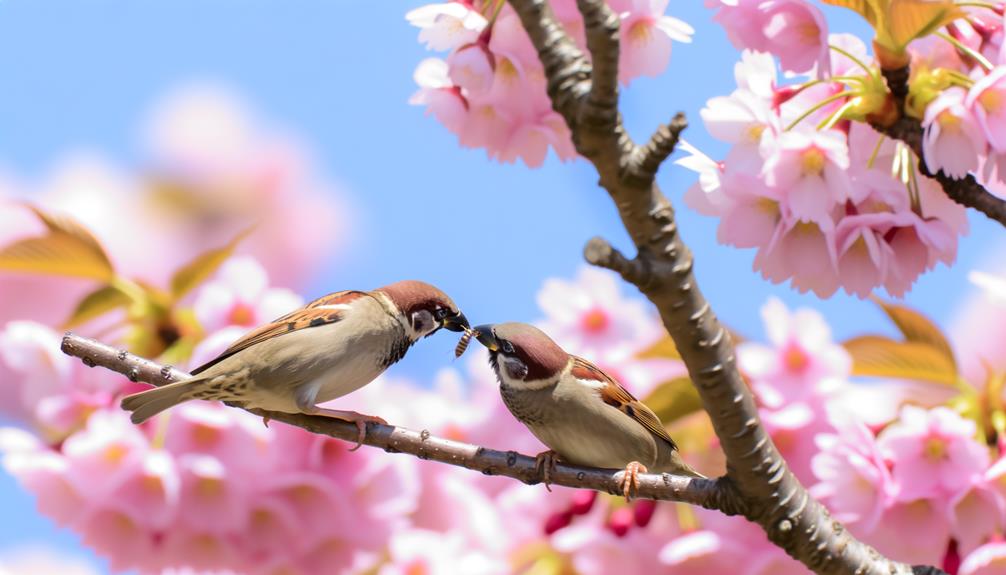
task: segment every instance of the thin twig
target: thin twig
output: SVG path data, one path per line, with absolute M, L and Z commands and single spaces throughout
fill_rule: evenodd
M 513 478 L 529 484 L 541 483 L 541 470 L 536 468 L 535 458 L 512 451 L 501 451 L 433 436 L 428 430 L 416 431 L 396 426 L 368 423 L 364 444 L 382 449 L 390 453 L 405 453 L 424 459 L 475 470 L 487 475 L 499 475 Z M 160 386 L 190 377 L 187 373 L 134 355 L 89 338 L 67 333 L 63 338 L 61 350 L 68 355 L 79 358 L 88 366 L 98 366 L 118 372 L 133 380 Z M 741 512 L 720 503 L 725 482 L 664 474 L 639 474 L 638 498 L 684 502 L 709 508 L 723 507 L 725 512 Z M 560 464 L 550 474 L 550 484 L 580 489 L 590 489 L 617 495 L 622 493 L 621 482 L 622 472 Z M 248 409 L 250 413 L 301 428 L 313 433 L 325 435 L 355 443 L 358 433 L 354 424 L 331 418 Z

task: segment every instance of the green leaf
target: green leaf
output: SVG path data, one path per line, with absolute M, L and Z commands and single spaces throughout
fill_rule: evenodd
M 910 42 L 929 35 L 955 20 L 967 16 L 952 0 L 890 0 L 890 20 L 889 31 L 892 44 L 889 48 L 905 49 Z
M 927 344 L 942 353 L 956 369 L 956 362 L 952 348 L 942 331 L 930 320 L 919 312 L 905 306 L 887 302 L 875 298 L 874 300 L 895 324 L 907 341 Z
M 70 217 L 50 214 L 34 206 L 28 206 L 47 228 L 47 235 L 20 239 L 0 249 L 0 270 L 67 276 L 110 281 L 114 275 L 114 268 L 101 245 L 89 231 Z
M 236 235 L 227 245 L 205 252 L 175 272 L 171 280 L 171 295 L 174 300 L 179 300 L 214 273 L 233 253 L 238 245 L 253 229 L 249 228 Z
M 90 293 L 79 302 L 70 317 L 63 325 L 63 329 L 68 329 L 87 322 L 104 314 L 121 307 L 126 307 L 132 303 L 132 299 L 118 288 L 111 285 L 106 285 Z
M 670 424 L 678 419 L 703 409 L 702 402 L 692 381 L 686 376 L 681 376 L 658 385 L 643 401 L 660 419 L 665 426 Z
M 673 340 L 669 335 L 664 337 L 648 348 L 636 355 L 637 359 L 661 359 L 680 360 L 681 356 L 679 353 Z
M 853 358 L 853 375 L 861 376 L 884 377 L 914 380 L 952 386 L 957 384 L 957 372 L 952 360 L 939 350 L 925 343 L 913 341 L 901 342 L 881 336 L 861 336 L 844 342 L 844 346 Z

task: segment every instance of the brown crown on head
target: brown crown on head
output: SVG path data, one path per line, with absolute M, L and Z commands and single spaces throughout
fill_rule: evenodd
M 442 291 L 431 284 L 416 280 L 403 280 L 383 287 L 376 290 L 385 294 L 403 314 L 407 315 L 423 309 L 431 311 L 438 307 L 442 307 L 448 309 L 455 314 L 459 311 L 453 300 Z
M 493 330 L 497 339 L 509 341 L 514 348 L 514 353 L 528 368 L 527 380 L 547 379 L 555 376 L 565 369 L 570 356 L 544 332 L 534 326 L 523 323 L 504 323 L 493 326 Z

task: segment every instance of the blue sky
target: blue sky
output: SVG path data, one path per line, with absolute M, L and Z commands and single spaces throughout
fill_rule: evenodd
M 450 133 L 406 101 L 414 89 L 412 71 L 426 54 L 403 15 L 419 2 L 353 0 L 0 0 L 0 165 L 28 179 L 42 175 L 70 150 L 94 150 L 126 166 L 144 166 L 139 124 L 162 94 L 181 85 L 209 80 L 239 92 L 266 119 L 297 134 L 315 150 L 319 168 L 351 198 L 358 223 L 353 252 L 320 269 L 307 297 L 344 288 L 371 288 L 401 277 L 425 278 L 445 288 L 475 321 L 534 320 L 538 314 L 534 296 L 546 276 L 572 276 L 582 264 L 581 249 L 589 238 L 600 233 L 622 247 L 629 245 L 612 203 L 596 185 L 596 175 L 586 162 L 561 163 L 552 158 L 539 170 L 488 162 L 483 150 L 462 150 Z M 696 253 L 699 282 L 720 318 L 746 335 L 760 336 L 759 306 L 770 296 L 823 311 L 839 338 L 866 332 L 891 331 L 872 303 L 839 295 L 825 302 L 767 282 L 751 272 L 752 254 L 715 244 L 715 221 L 686 210 L 679 198 L 693 178 L 687 171 L 667 165 L 658 176 L 667 195 L 678 205 L 681 234 Z M 692 118 L 686 138 L 715 157 L 724 148 L 705 134 L 697 113 L 709 97 L 731 92 L 736 53 L 700 1 L 673 3 L 669 12 L 691 23 L 698 30 L 692 45 L 676 45 L 670 71 L 660 78 L 636 80 L 622 97 L 629 132 L 640 140 L 680 109 Z M 968 286 L 965 271 L 988 264 L 994 247 L 1002 248 L 1001 229 L 972 214 L 972 232 L 961 244 L 957 267 L 926 274 L 906 300 L 945 324 Z M 72 537 L 33 512 L 34 503 L 0 471 L 0 550 L 32 542 L 54 543 L 69 552 L 86 554 Z M 426 378 L 443 362 L 443 348 L 454 343 L 421 346 L 396 368 L 398 374 Z M 832 24 L 832 31 L 864 31 L 860 23 L 842 13 Z M 441 213 L 468 222 L 462 234 L 436 222 Z

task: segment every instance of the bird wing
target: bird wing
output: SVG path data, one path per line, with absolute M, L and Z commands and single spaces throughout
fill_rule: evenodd
M 670 444 L 672 449 L 678 448 L 664 427 L 657 415 L 610 376 L 595 365 L 582 358 L 573 356 L 573 363 L 571 374 L 578 379 L 599 382 L 605 385 L 599 389 L 600 398 L 607 404 L 617 409 L 637 422 L 654 435 Z
M 261 342 L 300 330 L 335 323 L 343 318 L 349 303 L 361 297 L 368 296 L 368 292 L 349 290 L 332 293 L 317 299 L 298 309 L 253 330 L 242 337 L 215 358 L 192 371 L 192 375 L 197 375 L 229 357 Z

